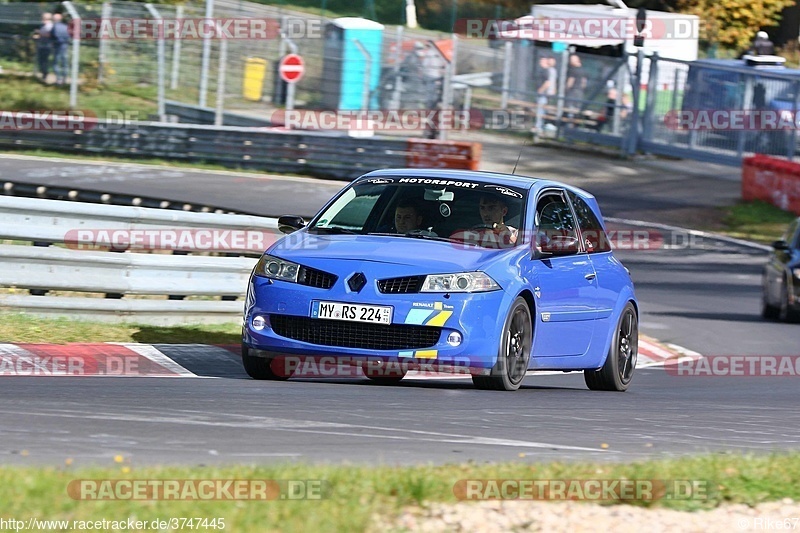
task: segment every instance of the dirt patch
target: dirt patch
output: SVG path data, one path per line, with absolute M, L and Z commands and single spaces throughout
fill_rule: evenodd
M 800 505 L 789 499 L 778 502 L 765 503 L 752 507 L 741 505 L 727 505 L 708 511 L 689 512 L 658 508 L 646 508 L 627 505 L 602 505 L 574 502 L 561 503 L 530 501 L 487 501 L 474 503 L 434 504 L 424 508 L 418 507 L 408 508 L 392 523 L 375 523 L 371 531 L 470 532 L 499 533 L 513 531 L 539 531 L 571 533 L 576 531 L 657 532 L 729 533 L 751 531 L 800 529 Z

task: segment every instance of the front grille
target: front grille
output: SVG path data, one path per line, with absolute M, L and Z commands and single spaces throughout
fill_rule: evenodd
M 330 289 L 337 280 L 337 276 L 326 272 L 308 267 L 301 267 L 298 277 L 298 283 L 304 285 L 325 289 Z
M 381 293 L 395 294 L 406 293 L 418 293 L 426 276 L 409 276 L 407 277 L 402 277 L 386 279 L 378 281 L 378 288 Z
M 275 333 L 280 336 L 317 345 L 380 350 L 422 349 L 434 346 L 440 338 L 441 328 L 415 325 L 395 324 L 390 325 L 374 324 L 282 315 L 270 315 L 270 324 Z

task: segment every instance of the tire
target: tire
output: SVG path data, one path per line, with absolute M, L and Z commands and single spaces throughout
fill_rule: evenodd
M 504 324 L 499 347 L 497 361 L 489 376 L 472 376 L 474 386 L 479 389 L 513 391 L 518 389 L 525 377 L 530 362 L 532 343 L 532 328 L 531 313 L 527 303 L 522 297 L 517 297 L 510 309 Z
M 780 308 L 769 304 L 768 301 L 768 289 L 767 278 L 765 274 L 762 281 L 762 298 L 761 313 L 762 317 L 766 319 L 773 320 L 778 319 L 780 314 Z
M 268 358 L 249 355 L 249 348 L 242 344 L 242 360 L 245 371 L 252 379 L 261 380 L 286 381 L 290 376 L 288 375 L 280 375 L 275 373 L 272 368 L 272 359 Z
M 781 290 L 781 299 L 780 306 L 778 310 L 778 319 L 783 322 L 794 323 L 800 321 L 800 313 L 789 308 L 788 295 L 788 282 L 784 277 Z
M 591 390 L 614 391 L 623 392 L 627 390 L 632 380 L 638 354 L 638 319 L 635 308 L 632 303 L 628 302 L 621 313 L 606 360 L 602 368 L 598 370 L 584 370 L 584 376 L 587 387 Z

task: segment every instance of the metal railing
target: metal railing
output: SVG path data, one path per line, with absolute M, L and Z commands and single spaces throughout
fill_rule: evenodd
M 0 238 L 16 244 L 0 244 L 0 287 L 7 287 L 0 294 L 0 306 L 20 311 L 102 319 L 124 319 L 145 323 L 231 322 L 240 319 L 243 304 L 242 300 L 250 273 L 260 253 L 279 237 L 276 219 L 239 215 L 192 213 L 136 207 L 94 205 L 64 201 L 6 197 L 0 197 Z M 170 255 L 163 245 L 141 247 L 153 253 L 135 252 L 135 236 L 188 234 L 196 236 L 202 232 L 227 236 L 214 242 L 228 243 L 221 252 L 219 246 L 207 246 L 209 239 L 174 240 L 176 255 Z M 120 249 L 120 234 L 129 240 Z M 31 293 L 20 295 L 20 289 Z
M 343 137 L 331 134 L 266 130 L 252 128 L 139 122 L 123 125 L 102 121 L 88 125 L 86 130 L 71 131 L 0 129 L 0 147 L 53 149 L 64 152 L 151 157 L 197 162 L 215 163 L 231 167 L 260 169 L 272 172 L 291 172 L 327 177 L 353 179 L 368 171 L 380 168 L 417 167 L 461 168 L 477 170 L 480 157 L 480 144 L 417 139 Z

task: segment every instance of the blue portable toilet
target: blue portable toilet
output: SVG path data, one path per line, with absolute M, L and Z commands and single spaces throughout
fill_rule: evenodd
M 356 43 L 357 40 L 370 55 L 368 88 L 369 94 L 369 108 L 378 108 L 378 97 L 377 90 L 380 78 L 383 30 L 383 25 L 367 19 L 352 17 L 344 17 L 335 19 L 326 25 L 325 32 L 322 90 L 323 94 L 322 103 L 325 108 L 340 110 L 356 110 L 364 108 L 365 76 L 368 62 Z

